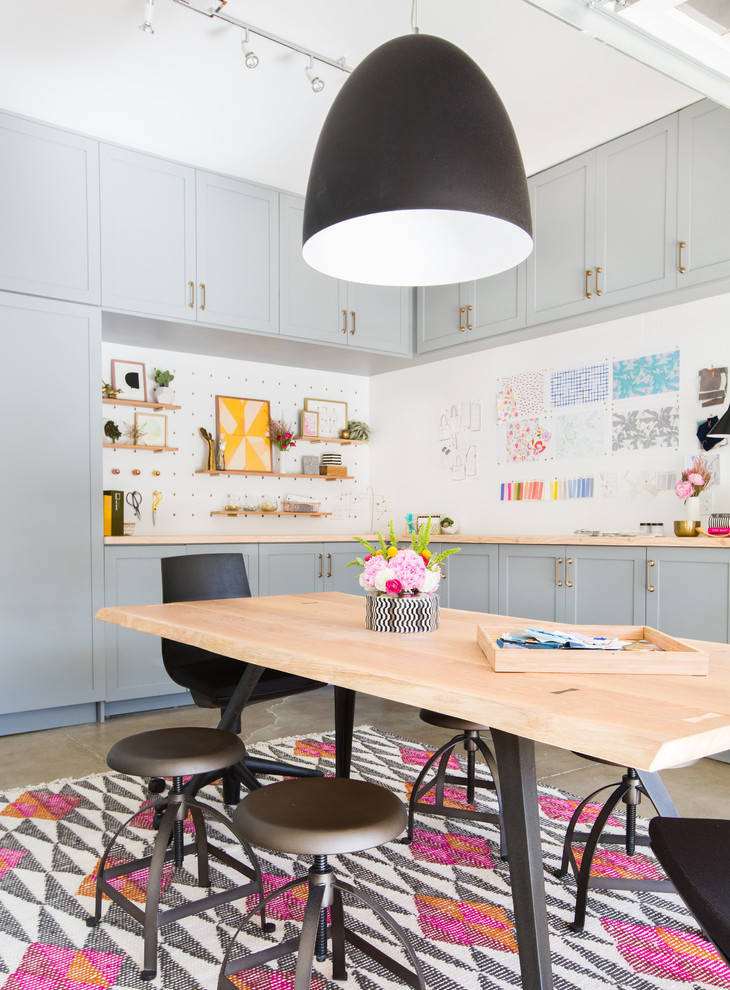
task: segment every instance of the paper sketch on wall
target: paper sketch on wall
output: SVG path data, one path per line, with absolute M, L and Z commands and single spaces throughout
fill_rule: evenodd
M 530 419 L 543 415 L 546 408 L 546 381 L 547 375 L 545 371 L 521 373 L 497 379 L 497 423 L 506 423 L 518 420 Z
M 597 496 L 603 498 L 616 498 L 618 494 L 618 474 L 615 472 L 598 472 L 597 477 Z
M 560 408 L 573 405 L 582 405 L 607 401 L 609 396 L 609 371 L 607 363 L 596 363 L 575 368 L 556 371 L 551 374 L 550 385 L 550 400 L 552 408 Z
M 678 348 L 670 351 L 636 357 L 624 360 L 614 360 L 613 365 L 613 400 L 648 395 L 679 391 L 679 373 L 680 353 Z
M 675 471 L 664 471 L 662 472 L 657 472 L 655 476 L 655 484 L 657 491 L 673 491 L 678 478 L 678 473 Z
M 507 423 L 498 425 L 498 460 L 502 463 L 516 463 L 531 462 L 548 459 L 551 455 L 552 434 L 540 419 L 533 419 L 524 421 Z
M 677 449 L 679 444 L 679 408 L 676 404 L 654 408 L 630 409 L 620 413 L 614 409 L 612 428 L 612 452 L 641 451 L 664 448 Z
M 710 368 L 700 369 L 698 377 L 698 398 L 703 407 L 724 404 L 727 393 L 728 377 L 728 367 L 716 368 L 712 365 Z
M 438 433 L 443 469 L 454 482 L 478 478 L 478 441 L 482 425 L 482 410 L 480 401 L 457 403 L 442 410 L 440 415 Z
M 655 473 L 650 471 L 638 472 L 633 472 L 626 471 L 622 479 L 626 482 L 626 496 L 630 501 L 641 495 L 648 495 L 655 497 L 658 493 Z
M 605 407 L 597 407 L 562 414 L 554 417 L 554 458 L 570 458 L 606 455 L 610 447 L 608 426 L 609 421 Z

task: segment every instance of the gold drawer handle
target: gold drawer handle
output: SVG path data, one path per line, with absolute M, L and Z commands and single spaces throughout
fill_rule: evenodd
M 655 592 L 655 587 L 650 583 L 651 579 L 650 569 L 655 566 L 655 560 L 648 560 L 646 568 L 646 587 L 648 592 Z
M 682 254 L 683 250 L 687 246 L 685 241 L 679 241 L 678 244 L 678 269 L 679 273 L 684 274 L 686 273 L 686 267 L 682 263 Z
M 472 306 L 468 305 L 466 308 L 467 316 L 466 330 L 470 331 L 474 328 L 470 321 L 471 314 L 472 310 Z
M 563 558 L 555 558 L 555 583 L 557 587 L 562 587 L 563 582 L 559 578 L 559 573 L 558 571 L 559 565 L 563 563 Z
M 202 311 L 206 309 L 206 288 L 204 283 L 200 283 L 199 287 L 201 291 L 201 301 L 200 310 Z
M 354 335 L 356 332 L 356 311 L 350 311 L 350 315 L 352 318 L 352 328 L 350 331 L 350 335 Z
M 596 270 L 595 281 L 596 295 L 600 297 L 603 293 L 603 290 L 598 288 L 598 275 L 602 273 L 603 271 L 602 267 L 597 267 Z
M 566 587 L 573 587 L 573 582 L 569 580 L 569 567 L 573 562 L 573 558 L 567 558 L 565 566 L 565 581 Z
M 589 299 L 592 298 L 592 293 L 589 289 L 589 278 L 593 276 L 593 269 L 589 269 L 585 271 L 585 297 Z
M 193 309 L 195 304 L 195 299 L 194 282 L 189 280 L 188 285 L 190 292 L 190 300 L 187 307 Z
M 347 331 L 347 312 L 346 308 L 341 310 L 341 315 L 343 318 L 343 325 L 341 328 L 341 333 L 346 335 Z
M 459 307 L 459 332 L 465 332 L 466 328 L 463 324 L 463 318 L 466 311 L 466 307 Z

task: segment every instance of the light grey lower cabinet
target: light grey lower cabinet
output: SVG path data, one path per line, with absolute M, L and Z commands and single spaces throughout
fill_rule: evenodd
M 730 642 L 730 550 L 688 548 L 647 548 L 647 624 L 673 636 L 699 639 L 717 642 Z
M 615 547 L 512 545 L 499 546 L 499 614 L 523 616 L 539 620 L 560 621 L 582 624 L 645 624 L 644 590 L 646 550 L 642 547 Z
M 496 613 L 498 609 L 498 545 L 465 545 L 460 549 L 459 553 L 452 555 L 443 562 L 442 569 L 444 573 L 439 590 L 441 607 L 489 613 Z M 435 545 L 431 547 L 433 555 L 449 547 L 453 544 Z
M 333 591 L 338 591 L 350 594 L 365 594 L 358 581 L 359 569 L 355 567 L 346 570 L 347 564 L 360 554 L 354 543 L 305 543 L 259 544 L 259 594 L 264 595 L 278 595 Z
M 4 475 L 0 499 L 0 622 L 4 678 L 0 702 L 0 735 L 91 721 L 95 718 L 96 703 L 102 699 L 104 681 L 102 633 L 92 616 L 103 601 L 103 568 L 101 482 L 101 454 L 98 431 L 101 413 L 99 382 L 101 323 L 99 311 L 92 307 L 0 292 L 0 336 L 5 344 L 7 364 L 17 371 L 6 375 L 0 395 L 0 408 L 4 425 L 0 447 Z M 63 383 L 63 387 L 39 387 L 28 397 L 28 368 L 37 383 Z
M 160 708 L 191 703 L 188 692 L 173 682 L 163 667 L 159 637 L 106 623 L 98 623 L 104 627 L 106 668 L 105 714 L 112 715 L 152 708 Z M 105 605 L 155 604 L 162 601 L 161 569 L 160 560 L 165 557 L 202 553 L 243 553 L 252 594 L 258 594 L 258 547 L 254 544 L 170 545 L 149 546 L 109 546 L 105 548 Z

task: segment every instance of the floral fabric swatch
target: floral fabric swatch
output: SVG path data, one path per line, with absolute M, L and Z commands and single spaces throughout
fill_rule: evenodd
M 505 423 L 517 420 L 534 418 L 544 413 L 546 405 L 545 387 L 546 381 L 546 374 L 542 371 L 509 376 L 497 380 L 497 423 Z
M 655 448 L 677 448 L 679 443 L 679 409 L 677 405 L 652 409 L 640 409 L 630 410 L 623 414 L 613 411 L 612 451 L 621 451 L 644 450 Z
M 545 459 L 552 440 L 552 434 L 542 426 L 538 420 L 524 420 L 524 421 L 505 424 L 500 427 L 499 445 L 500 449 L 500 459 L 509 463 L 531 462 Z
M 607 400 L 609 391 L 608 368 L 607 364 L 594 364 L 556 372 L 551 375 L 550 393 L 552 408 L 558 408 L 578 404 L 582 405 Z
M 613 362 L 613 400 L 638 396 L 679 391 L 679 349 L 671 351 L 649 355 Z

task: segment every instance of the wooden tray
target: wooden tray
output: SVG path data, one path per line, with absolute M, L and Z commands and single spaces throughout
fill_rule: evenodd
M 647 626 L 564 627 L 590 636 L 600 636 L 625 640 L 646 640 L 662 648 L 663 652 L 625 651 L 621 650 L 519 649 L 500 648 L 496 642 L 499 637 L 516 629 L 515 625 L 507 626 L 487 626 L 479 624 L 477 628 L 477 642 L 495 672 L 596 673 L 603 674 L 672 674 L 707 675 L 709 666 L 709 654 Z

